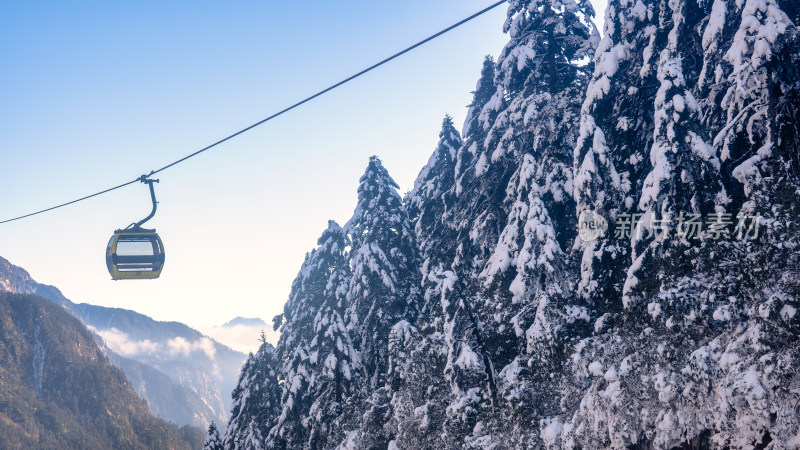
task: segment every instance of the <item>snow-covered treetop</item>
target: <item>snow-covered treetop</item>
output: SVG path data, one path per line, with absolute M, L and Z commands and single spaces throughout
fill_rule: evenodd
M 496 65 L 492 56 L 486 54 L 482 67 L 480 77 L 473 92 L 473 100 L 468 109 L 462 131 L 465 138 L 484 128 L 484 127 L 494 119 L 482 114 L 484 108 L 491 99 L 497 90 L 494 81 Z
M 352 239 L 355 247 L 357 243 L 363 241 L 363 237 L 373 231 L 411 237 L 406 209 L 397 190 L 399 187 L 386 170 L 377 156 L 371 156 L 366 171 L 359 181 L 357 206 L 352 217 L 345 227 Z M 375 226 L 383 222 L 393 225 L 387 226 Z
M 295 300 L 302 300 L 302 294 L 306 291 L 305 281 L 316 271 L 323 271 L 329 274 L 332 269 L 341 265 L 345 257 L 344 251 L 349 242 L 349 240 L 343 229 L 335 221 L 330 220 L 326 229 L 318 239 L 317 243 L 318 247 L 307 254 L 302 267 L 294 283 L 293 290 L 285 309 L 291 309 Z
M 428 163 L 420 172 L 415 181 L 414 187 L 407 195 L 406 200 L 408 207 L 410 220 L 415 224 L 418 239 L 424 251 L 427 236 L 431 234 L 436 227 L 436 223 L 441 219 L 441 212 L 444 208 L 444 196 L 454 184 L 455 170 L 455 160 L 457 152 L 463 145 L 463 140 L 454 125 L 451 116 L 446 115 L 443 121 L 441 130 L 439 134 L 440 139 L 438 145 L 429 159 Z
M 311 319 L 324 302 L 324 292 L 333 271 L 345 265 L 346 257 L 346 248 L 349 244 L 349 239 L 342 228 L 332 219 L 318 240 L 318 247 L 307 254 L 304 262 L 292 285 L 292 289 L 284 309 L 284 320 L 279 348 L 280 354 L 292 353 L 302 335 L 310 340 L 312 329 Z
M 496 65 L 494 81 L 495 91 L 490 99 L 482 106 L 476 122 L 472 116 L 468 116 L 465 149 L 459 155 L 457 194 L 465 188 L 463 174 L 473 169 L 477 177 L 482 176 L 493 165 L 521 156 L 521 152 L 537 145 L 547 146 L 546 142 L 561 139 L 566 127 L 556 127 L 556 123 L 563 119 L 563 113 L 551 118 L 551 112 L 561 112 L 573 109 L 567 102 L 574 102 L 582 92 L 593 68 L 594 50 L 599 40 L 599 34 L 592 20 L 594 10 L 588 0 L 523 0 L 510 1 L 504 30 L 511 38 L 501 52 Z M 483 89 L 485 82 L 482 76 L 479 88 Z M 483 67 L 487 70 L 488 60 Z
M 513 0 L 509 2 L 508 17 L 503 30 L 509 34 L 510 40 L 501 53 L 498 62 L 499 70 L 503 77 L 499 80 L 507 92 L 520 92 L 531 84 L 547 87 L 549 91 L 555 93 L 576 80 L 578 72 L 582 72 L 591 67 L 589 63 L 593 55 L 594 48 L 599 40 L 599 35 L 592 21 L 595 13 L 589 0 Z
M 414 187 L 410 192 L 407 200 L 411 209 L 418 210 L 422 202 L 446 191 L 452 184 L 454 164 L 456 153 L 463 143 L 461 136 L 455 128 L 451 116 L 446 115 L 442 123 L 442 128 L 439 134 L 439 141 L 436 148 L 425 166 L 420 172 L 415 181 Z
M 223 450 L 223 445 L 222 440 L 218 430 L 214 422 L 209 425 L 203 447 L 203 450 Z

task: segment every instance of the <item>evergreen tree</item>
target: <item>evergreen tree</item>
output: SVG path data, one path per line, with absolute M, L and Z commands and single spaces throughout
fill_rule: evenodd
M 354 349 L 342 319 L 346 300 L 345 295 L 348 279 L 345 250 L 349 243 L 348 237 L 336 222 L 329 220 L 328 227 L 318 240 L 318 247 L 308 254 L 295 282 L 284 312 L 286 318 L 278 349 L 285 363 L 281 370 L 282 385 L 281 412 L 276 425 L 269 434 L 270 447 L 321 448 L 327 441 L 335 418 L 342 414 L 344 404 L 352 393 L 351 385 L 359 378 L 359 356 Z
M 454 126 L 451 116 L 446 115 L 442 123 L 438 144 L 427 164 L 420 172 L 415 181 L 414 187 L 407 195 L 405 202 L 408 206 L 410 220 L 414 226 L 420 249 L 423 255 L 430 253 L 437 241 L 431 241 L 440 225 L 441 217 L 447 209 L 444 197 L 454 184 L 456 154 L 463 144 L 461 136 Z
M 442 441 L 455 441 L 473 428 L 480 408 L 490 404 L 494 390 L 493 368 L 484 349 L 478 318 L 468 297 L 461 293 L 466 291 L 470 267 L 461 267 L 457 254 L 463 250 L 472 220 L 471 214 L 478 205 L 486 205 L 486 199 L 481 200 L 473 194 L 476 166 L 482 157 L 487 132 L 497 115 L 497 111 L 504 103 L 504 98 L 496 96 L 495 72 L 496 66 L 491 56 L 485 56 L 482 68 L 464 124 L 465 141 L 456 154 L 455 184 L 444 196 L 445 209 L 436 211 L 435 205 L 425 204 L 423 209 L 430 209 L 440 218 L 431 230 L 422 230 L 421 242 L 429 242 L 424 249 L 425 262 L 422 267 L 425 301 L 430 315 L 427 323 L 420 323 L 420 329 L 428 333 L 426 340 L 432 346 L 444 344 L 446 359 L 443 366 L 445 378 L 450 384 L 450 394 L 444 404 L 431 403 L 427 408 L 437 410 L 444 407 L 446 411 Z M 426 351 L 411 353 L 422 360 L 416 363 L 430 362 L 432 349 L 422 344 Z M 432 367 L 442 367 L 442 363 L 428 364 Z
M 489 127 L 473 171 L 465 172 L 461 182 L 480 192 L 487 192 L 492 200 L 479 198 L 463 209 L 474 215 L 472 220 L 464 220 L 470 225 L 469 238 L 457 258 L 467 273 L 480 272 L 480 285 L 466 288 L 467 292 L 482 291 L 489 310 L 502 311 L 481 318 L 492 332 L 488 338 L 508 350 L 493 356 L 494 363 L 502 367 L 511 362 L 526 346 L 525 334 L 532 318 L 525 305 L 537 290 L 550 296 L 562 290 L 555 281 L 538 280 L 540 271 L 555 273 L 554 260 L 561 260 L 562 248 L 571 244 L 576 222 L 566 212 L 573 209 L 571 197 L 571 152 L 576 130 L 574 126 L 579 108 L 578 97 L 585 87 L 592 65 L 585 62 L 591 58 L 598 36 L 590 20 L 594 12 L 589 2 L 516 1 L 510 3 L 505 29 L 511 38 L 498 59 L 495 81 L 497 90 L 488 104 L 495 108 L 496 116 Z M 475 262 L 477 267 L 464 266 Z
M 574 155 L 574 197 L 577 203 L 576 216 L 590 211 L 601 216 L 608 222 L 609 232 L 590 241 L 577 240 L 576 244 L 582 254 L 578 291 L 592 309 L 592 318 L 598 318 L 607 313 L 614 314 L 622 309 L 621 294 L 630 255 L 630 243 L 614 235 L 618 224 L 623 222 L 622 215 L 631 213 L 638 197 L 639 181 L 647 169 L 641 149 L 651 149 L 653 141 L 653 119 L 652 100 L 659 85 L 652 62 L 656 49 L 659 14 L 657 10 L 663 4 L 624 0 L 611 0 L 606 11 L 605 35 L 598 45 L 594 58 L 595 70 L 586 92 L 581 112 L 579 133 Z
M 480 315 L 486 341 L 493 349 L 492 362 L 499 370 L 497 390 L 508 403 L 507 419 L 500 419 L 500 426 L 522 433 L 535 426 L 540 415 L 557 411 L 558 388 L 549 374 L 563 372 L 578 327 L 587 328 L 586 309 L 572 300 L 573 280 L 565 274 L 573 264 L 569 257 L 569 249 L 577 235 L 577 221 L 574 216 L 572 160 L 583 93 L 594 67 L 591 61 L 599 36 L 591 20 L 595 12 L 588 1 L 519 1 L 510 3 L 505 29 L 511 39 L 499 56 L 497 74 L 498 94 L 511 99 L 506 107 L 499 112 L 486 140 L 492 163 L 509 157 L 514 163 L 507 169 L 508 179 L 501 204 L 503 221 L 499 235 L 488 240 L 494 246 L 479 270 L 479 291 L 486 304 Z
M 438 296 L 443 307 L 448 356 L 445 372 L 455 394 L 448 410 L 450 417 L 448 428 L 456 436 L 472 430 L 481 411 L 496 401 L 496 371 L 510 364 L 526 352 L 541 353 L 539 343 L 552 341 L 550 321 L 575 321 L 570 317 L 558 319 L 566 305 L 552 299 L 569 289 L 559 271 L 566 264 L 563 250 L 576 234 L 576 222 L 567 211 L 573 211 L 571 162 L 581 95 L 593 67 L 589 61 L 598 37 L 590 19 L 594 13 L 589 2 L 511 2 L 505 29 L 511 36 L 496 65 L 487 57 L 464 128 L 465 142 L 457 154 L 456 186 L 445 198 L 446 209 L 431 205 L 445 223 L 434 234 L 445 243 L 425 256 L 426 301 Z M 440 254 L 449 255 L 450 261 L 437 261 Z M 519 398 L 519 391 L 508 394 Z
M 487 106 L 497 92 L 497 87 L 495 83 L 495 77 L 496 63 L 491 55 L 485 55 L 479 78 L 474 91 L 472 91 L 473 99 L 468 108 L 464 124 L 463 123 L 462 132 L 464 136 L 469 136 L 474 139 L 481 135 L 481 130 L 485 130 L 489 124 L 493 123 L 494 117 L 493 110 L 495 110 L 494 105 L 487 108 Z
M 503 107 L 506 99 L 501 95 L 497 96 L 498 88 L 495 79 L 496 65 L 492 57 L 487 54 L 483 63 L 480 76 L 473 93 L 473 99 L 468 109 L 462 131 L 465 142 L 461 149 L 456 153 L 456 170 L 455 174 L 456 184 L 452 194 L 460 197 L 464 188 L 462 182 L 464 175 L 471 171 L 476 170 L 476 163 L 480 158 L 487 132 L 497 116 L 497 111 Z M 454 217 L 451 221 L 457 221 Z M 457 200 L 453 199 L 451 203 Z
M 230 420 L 224 438 L 224 448 L 229 449 L 235 449 L 239 448 L 256 449 L 264 448 L 264 440 L 275 423 L 280 411 L 280 389 L 278 379 L 280 365 L 275 348 L 267 342 L 263 342 L 255 354 L 250 354 L 242 369 L 238 384 L 232 394 L 233 401 Z
M 525 336 L 518 348 L 521 353 L 532 353 L 542 340 L 553 341 L 552 324 L 544 317 L 564 308 L 564 304 L 549 309 L 546 304 L 569 291 L 568 279 L 559 275 L 567 267 L 566 252 L 577 235 L 577 222 L 572 214 L 575 206 L 572 196 L 572 152 L 577 133 L 575 124 L 580 113 L 580 95 L 585 89 L 594 65 L 586 61 L 592 57 L 598 36 L 591 19 L 595 12 L 588 1 L 553 2 L 549 1 L 511 2 L 506 28 L 511 38 L 498 60 L 498 79 L 505 95 L 514 98 L 494 124 L 505 129 L 494 152 L 515 150 L 515 166 L 508 183 L 503 204 L 507 217 L 495 247 L 480 273 L 484 286 L 493 286 L 495 302 L 501 302 L 509 313 L 500 320 L 512 324 L 517 338 Z
M 389 331 L 394 324 L 401 320 L 415 321 L 418 313 L 419 259 L 413 230 L 410 224 L 407 212 L 397 191 L 398 187 L 376 156 L 372 156 L 365 173 L 360 179 L 358 190 L 358 205 L 346 228 L 352 239 L 352 246 L 350 262 L 352 273 L 349 286 L 349 307 L 346 313 L 347 326 L 354 337 L 354 343 L 361 354 L 370 389 L 375 389 L 385 384 L 388 365 L 387 347 Z
M 701 107 L 687 86 L 683 73 L 681 47 L 687 48 L 685 36 L 694 32 L 686 27 L 686 2 L 676 2 L 660 12 L 664 15 L 662 22 L 673 24 L 667 35 L 667 43 L 660 56 L 657 71 L 660 88 L 656 94 L 654 108 L 654 137 L 648 160 L 652 168 L 644 179 L 638 205 L 641 216 L 632 231 L 632 261 L 623 290 L 623 302 L 629 304 L 632 290 L 646 290 L 656 295 L 659 288 L 658 279 L 662 279 L 666 270 L 691 271 L 691 261 L 697 253 L 700 235 L 692 236 L 675 226 L 675 222 L 685 217 L 704 217 L 715 212 L 724 213 L 729 200 L 721 181 L 720 164 L 713 147 L 705 142 L 700 121 Z M 639 285 L 641 280 L 648 280 L 647 285 Z M 689 52 L 700 49 L 688 47 Z
M 391 388 L 389 384 L 389 336 L 393 326 L 403 320 L 415 322 L 420 309 L 419 292 L 419 256 L 414 234 L 407 212 L 397 191 L 397 186 L 377 157 L 373 156 L 360 180 L 358 191 L 358 205 L 346 228 L 352 240 L 350 266 L 352 270 L 347 297 L 349 303 L 345 317 L 346 325 L 361 356 L 365 378 L 362 397 L 363 414 L 352 418 L 348 422 L 354 426 L 364 448 L 381 448 L 387 446 L 395 433 L 386 426 L 392 416 L 391 401 Z
M 208 428 L 206 437 L 203 446 L 203 450 L 224 450 L 223 442 L 221 438 L 218 429 L 213 421 Z

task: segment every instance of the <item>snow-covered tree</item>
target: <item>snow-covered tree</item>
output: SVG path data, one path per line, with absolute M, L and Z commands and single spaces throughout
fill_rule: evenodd
M 515 166 L 507 186 L 503 203 L 508 216 L 496 244 L 480 275 L 485 286 L 495 286 L 495 299 L 505 304 L 510 314 L 503 318 L 503 322 L 513 324 L 514 333 L 521 341 L 520 351 L 532 353 L 542 339 L 553 341 L 553 324 L 547 319 L 548 309 L 563 310 L 565 305 L 547 309 L 548 302 L 565 295 L 570 279 L 561 275 L 567 264 L 566 252 L 577 234 L 577 222 L 572 213 L 575 207 L 572 197 L 572 156 L 577 134 L 576 123 L 580 113 L 580 95 L 586 88 L 593 66 L 591 61 L 599 36 L 591 20 L 594 10 L 588 1 L 517 1 L 510 4 L 506 28 L 511 38 L 498 59 L 498 94 L 514 98 L 499 115 L 492 130 L 499 137 L 491 159 L 499 158 L 498 153 L 515 151 Z
M 437 240 L 431 241 L 440 227 L 442 216 L 448 208 L 445 202 L 445 195 L 453 187 L 455 178 L 455 156 L 463 144 L 461 136 L 455 128 L 451 116 L 446 115 L 442 123 L 438 144 L 427 164 L 420 172 L 415 181 L 414 187 L 404 199 L 408 206 L 410 220 L 414 226 L 420 249 L 423 254 L 428 254 Z
M 551 296 L 562 289 L 552 280 L 539 282 L 541 272 L 555 273 L 557 265 L 563 263 L 563 248 L 570 245 L 576 231 L 576 222 L 568 212 L 573 210 L 571 165 L 580 93 L 584 90 L 592 67 L 591 60 L 598 36 L 591 20 L 594 12 L 589 1 L 515 1 L 510 3 L 505 29 L 511 39 L 498 58 L 495 83 L 497 89 L 485 108 L 496 114 L 483 141 L 475 148 L 479 155 L 472 171 L 465 171 L 460 182 L 463 190 L 468 186 L 493 200 L 472 194 L 462 210 L 471 215 L 469 237 L 456 259 L 465 264 L 477 263 L 477 267 L 463 269 L 480 272 L 480 289 L 491 304 L 487 310 L 496 309 L 503 312 L 488 314 L 480 319 L 492 324 L 487 339 L 505 343 L 506 354 L 492 355 L 500 367 L 511 362 L 519 351 L 526 348 L 526 331 L 533 317 L 523 318 L 520 313 L 532 314 L 525 305 L 537 290 Z
M 457 437 L 473 430 L 482 411 L 497 401 L 497 371 L 529 352 L 538 354 L 552 345 L 553 321 L 573 323 L 580 313 L 563 314 L 566 305 L 554 298 L 568 290 L 569 278 L 558 272 L 567 264 L 564 249 L 569 247 L 576 232 L 572 194 L 572 156 L 581 96 L 591 72 L 593 50 L 599 37 L 590 20 L 594 13 L 589 2 L 511 2 L 505 29 L 511 36 L 496 65 L 487 57 L 464 124 L 464 145 L 457 151 L 455 187 L 445 197 L 445 207 L 427 204 L 441 219 L 441 225 L 434 229 L 432 251 L 424 250 L 425 300 L 439 299 L 444 314 L 442 330 L 449 353 L 444 373 L 451 382 L 453 396 L 448 409 L 448 432 Z
M 484 351 L 478 318 L 465 291 L 474 268 L 470 266 L 461 267 L 458 253 L 464 250 L 464 243 L 468 236 L 477 197 L 471 194 L 479 191 L 472 185 L 475 175 L 475 165 L 482 153 L 487 132 L 497 115 L 497 110 L 503 103 L 503 99 L 493 101 L 497 88 L 495 81 L 495 62 L 489 55 L 484 60 L 479 80 L 473 93 L 473 100 L 469 106 L 464 126 L 465 143 L 456 152 L 455 183 L 445 195 L 444 209 L 432 204 L 424 204 L 423 209 L 440 218 L 431 230 L 422 230 L 421 241 L 429 243 L 423 250 L 425 259 L 422 268 L 426 309 L 425 321 L 419 324 L 422 332 L 427 334 L 419 347 L 426 351 L 411 353 L 417 358 L 433 367 L 443 367 L 443 373 L 450 386 L 450 394 L 444 404 L 433 402 L 426 408 L 441 413 L 440 408 L 446 409 L 443 441 L 456 440 L 473 428 L 479 407 L 489 405 L 494 389 L 493 369 Z M 435 346 L 442 345 L 447 360 L 432 364 L 431 357 L 437 353 Z
M 345 260 L 333 271 L 325 288 L 326 301 L 314 319 L 314 330 L 316 334 L 310 345 L 311 357 L 315 359 L 309 369 L 318 375 L 309 385 L 307 396 L 314 400 L 309 409 L 305 425 L 309 430 L 307 444 L 308 448 L 322 448 L 334 438 L 341 430 L 341 417 L 351 415 L 364 381 L 364 377 L 360 354 L 355 349 L 343 319 L 346 306 L 350 271 Z M 341 244 L 350 243 L 347 237 L 337 225 L 337 238 Z
M 686 23 L 686 2 L 674 2 L 660 12 L 664 15 L 661 22 L 672 24 L 667 36 L 666 46 L 661 52 L 657 68 L 657 77 L 660 83 L 654 102 L 654 130 L 653 143 L 649 153 L 650 170 L 643 181 L 638 206 L 640 217 L 631 230 L 632 261 L 623 290 L 623 302 L 627 305 L 634 290 L 656 294 L 660 288 L 658 280 L 663 278 L 665 271 L 685 270 L 697 252 L 704 234 L 700 229 L 693 237 L 686 229 L 675 226 L 678 221 L 695 216 L 703 217 L 716 212 L 724 213 L 729 200 L 722 183 L 719 160 L 713 147 L 705 141 L 700 120 L 702 109 L 687 85 L 683 71 L 683 53 L 700 51 L 687 44 L 690 40 L 687 36 L 695 33 Z
M 589 303 L 594 318 L 619 311 L 622 307 L 621 296 L 622 286 L 630 256 L 630 242 L 618 238 L 614 232 L 622 215 L 631 213 L 637 199 L 637 183 L 647 169 L 643 149 L 651 149 L 653 138 L 653 100 L 659 84 L 653 66 L 659 16 L 657 9 L 662 4 L 633 0 L 611 0 L 607 7 L 603 38 L 599 43 L 594 58 L 594 72 L 586 92 L 581 112 L 579 133 L 574 155 L 574 198 L 577 204 L 576 216 L 590 211 L 601 216 L 608 223 L 609 231 L 593 240 L 576 240 L 576 245 L 582 254 L 578 291 Z
M 346 229 L 352 240 L 350 263 L 352 271 L 349 286 L 348 306 L 345 319 L 357 349 L 361 354 L 370 389 L 376 389 L 385 383 L 388 366 L 388 337 L 392 326 L 401 320 L 416 321 L 419 305 L 419 258 L 413 229 L 410 224 L 407 211 L 397 190 L 398 186 L 385 169 L 378 158 L 372 156 L 358 187 L 358 203 L 353 216 L 347 224 Z
M 206 437 L 203 446 L 203 450 L 224 450 L 223 442 L 215 423 L 213 422 L 208 426 Z
M 584 1 L 519 1 L 510 3 L 505 29 L 511 38 L 497 61 L 495 102 L 507 97 L 507 105 L 500 109 L 485 141 L 490 170 L 506 171 L 499 236 L 484 236 L 493 246 L 478 272 L 479 291 L 487 304 L 479 309 L 486 345 L 492 347 L 492 364 L 497 367 L 497 389 L 509 406 L 506 412 L 511 419 L 499 421 L 519 435 L 534 427 L 539 415 L 555 409 L 557 386 L 551 385 L 550 373 L 563 371 L 562 365 L 568 360 L 566 350 L 573 339 L 576 327 L 587 328 L 587 310 L 572 298 L 573 278 L 564 274 L 572 265 L 569 249 L 577 234 L 577 221 L 574 215 L 572 163 L 582 96 L 593 70 L 592 59 L 599 37 L 591 19 L 595 15 L 591 3 Z M 506 170 L 502 163 L 505 157 L 514 162 Z
M 280 411 L 280 390 L 278 379 L 280 364 L 275 348 L 267 342 L 263 342 L 255 354 L 250 354 L 242 369 L 238 384 L 232 394 L 233 401 L 231 415 L 224 438 L 224 448 L 229 449 L 236 449 L 240 448 L 255 449 L 264 448 L 265 439 L 276 420 Z
M 479 156 L 479 148 L 483 147 L 487 131 L 496 118 L 498 110 L 503 106 L 505 98 L 495 96 L 498 90 L 495 80 L 496 65 L 493 58 L 487 54 L 484 59 L 479 79 L 473 92 L 473 99 L 468 109 L 462 131 L 462 135 L 465 140 L 465 145 L 456 153 L 456 170 L 455 174 L 456 184 L 454 191 L 454 195 L 461 195 L 463 187 L 460 181 L 466 172 L 474 169 L 475 163 Z
M 269 434 L 269 444 L 273 447 L 303 447 L 316 448 L 327 441 L 334 419 L 343 413 L 343 405 L 352 392 L 351 385 L 359 375 L 359 356 L 354 349 L 342 319 L 348 278 L 346 261 L 349 238 L 335 221 L 329 221 L 327 228 L 318 240 L 318 247 L 308 254 L 295 282 L 284 312 L 285 319 L 278 350 L 284 363 L 281 372 L 282 386 L 281 411 L 276 424 Z

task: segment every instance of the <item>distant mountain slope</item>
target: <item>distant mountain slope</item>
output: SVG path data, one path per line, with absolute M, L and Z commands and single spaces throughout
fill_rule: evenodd
M 199 448 L 202 444 L 202 432 L 188 427 L 180 429 L 150 414 L 145 403 L 134 393 L 122 372 L 110 364 L 88 330 L 76 319 L 60 308 L 38 296 L 0 292 L 0 421 L 0 448 Z
M 125 357 L 153 367 L 167 375 L 174 381 L 196 393 L 213 412 L 218 422 L 225 421 L 230 407 L 230 393 L 235 386 L 239 370 L 244 362 L 245 356 L 185 325 L 177 322 L 160 322 L 133 311 L 117 308 L 108 308 L 85 304 L 74 304 L 68 309 L 96 332 L 111 349 Z M 162 405 L 160 409 L 164 410 L 170 405 Z
M 123 369 L 138 393 L 150 403 L 152 411 L 161 417 L 181 425 L 190 424 L 206 427 L 210 420 L 225 422 L 230 406 L 230 394 L 236 385 L 239 371 L 245 360 L 245 355 L 219 343 L 180 322 L 161 322 L 131 310 L 73 303 L 55 287 L 38 283 L 23 269 L 0 257 L 0 291 L 39 295 L 61 306 L 80 320 L 99 336 L 113 354 L 109 354 L 111 361 Z M 132 361 L 149 366 L 151 371 L 132 363 Z M 169 380 L 173 385 L 164 385 Z
M 239 325 L 252 326 L 260 326 L 267 327 L 267 323 L 262 320 L 263 319 L 257 318 L 247 318 L 239 316 L 225 323 L 222 327 L 231 327 Z
M 173 381 L 169 377 L 153 367 L 122 356 L 109 350 L 106 354 L 110 362 L 121 369 L 127 376 L 134 391 L 144 399 L 157 399 L 157 401 L 148 400 L 148 405 L 153 414 L 179 424 L 190 424 L 203 427 L 218 419 L 211 408 L 193 391 Z

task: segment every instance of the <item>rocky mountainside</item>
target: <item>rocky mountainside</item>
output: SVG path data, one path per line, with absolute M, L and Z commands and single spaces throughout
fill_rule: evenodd
M 504 29 L 510 40 L 496 60 L 486 57 L 461 133 L 446 116 L 437 148 L 405 199 L 378 159 L 372 157 L 358 188 L 358 203 L 351 220 L 343 227 L 331 222 L 299 271 L 283 314 L 274 321 L 282 332 L 277 348 L 266 343 L 244 364 L 228 428 L 220 438 L 225 448 L 442 448 L 791 449 L 800 447 L 800 346 L 800 245 L 800 9 L 794 0 L 609 0 L 602 39 L 591 20 L 595 13 L 588 0 L 510 0 Z
M 231 404 L 230 393 L 235 386 L 245 355 L 229 348 L 179 322 L 160 322 L 130 310 L 74 303 L 68 299 L 55 287 L 38 283 L 23 269 L 0 257 L 0 291 L 39 295 L 62 307 L 80 320 L 93 332 L 112 363 L 124 371 L 136 392 L 149 403 L 151 410 L 160 417 L 181 425 L 191 424 L 205 429 L 213 420 L 222 423 L 227 419 Z
M 227 413 L 230 409 L 230 393 L 235 386 L 239 371 L 245 359 L 245 355 L 226 346 L 179 322 L 160 322 L 133 311 L 117 308 L 109 308 L 86 304 L 74 304 L 68 310 L 72 312 L 101 337 L 108 347 L 125 357 L 154 368 L 199 397 L 205 407 L 199 411 L 210 411 L 213 419 L 221 423 L 227 419 Z M 207 427 L 206 413 L 202 413 L 197 419 Z M 142 395 L 147 395 L 147 391 L 141 391 Z
M 0 448 L 52 448 L 75 449 L 98 448 L 168 448 L 181 449 L 200 448 L 204 435 L 200 430 L 187 426 L 180 428 L 150 414 L 146 404 L 132 389 L 123 373 L 110 364 L 87 328 L 61 308 L 38 296 L 0 292 L 0 429 Z

